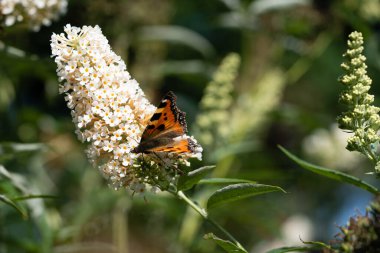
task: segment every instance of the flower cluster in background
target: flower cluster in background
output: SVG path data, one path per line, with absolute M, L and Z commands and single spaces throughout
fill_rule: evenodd
M 334 242 L 334 249 L 324 249 L 323 253 L 334 253 L 338 252 L 343 253 L 364 252 L 371 253 L 380 252 L 380 246 L 379 242 L 380 232 L 380 199 L 378 195 L 368 208 L 366 214 L 363 215 L 359 214 L 354 217 L 350 218 L 346 226 L 339 227 L 341 232 L 336 236 L 336 240 Z
M 346 130 L 352 131 L 353 135 L 348 140 L 347 149 L 351 151 L 357 151 L 365 155 L 376 164 L 376 171 L 380 172 L 380 166 L 379 162 L 380 158 L 377 152 L 377 148 L 380 137 L 378 134 L 380 127 L 380 118 L 379 114 L 380 108 L 372 105 L 375 99 L 373 95 L 368 94 L 372 81 L 366 71 L 367 67 L 365 63 L 366 57 L 362 55 L 363 47 L 363 35 L 358 32 L 354 32 L 349 35 L 348 45 L 348 49 L 344 55 L 345 61 L 341 66 L 346 73 L 338 80 L 346 87 L 340 96 L 340 101 L 348 107 L 348 110 L 340 115 L 338 119 L 339 127 Z
M 233 100 L 231 92 L 234 90 L 233 83 L 237 76 L 237 72 L 240 65 L 240 59 L 239 55 L 235 53 L 231 53 L 225 57 L 217 71 L 214 74 L 212 81 L 207 86 L 204 92 L 204 94 L 200 102 L 200 108 L 202 113 L 197 116 L 194 132 L 196 132 L 202 145 L 210 147 L 217 145 L 226 144 L 224 143 L 216 143 L 221 140 L 225 140 L 228 134 L 229 126 L 226 122 L 230 116 L 229 110 Z
M 246 89 L 240 93 L 236 100 L 237 100 L 232 109 L 229 129 L 231 142 L 239 142 L 248 137 L 246 136 L 260 136 L 263 129 L 265 129 L 269 120 L 269 114 L 279 106 L 282 96 L 283 90 L 286 84 L 286 77 L 283 71 L 277 67 L 266 71 L 255 81 L 250 80 L 245 82 Z
M 72 113 L 73 121 L 77 127 L 76 134 L 81 141 L 91 143 L 86 152 L 89 159 L 95 167 L 99 167 L 105 176 L 110 179 L 111 184 L 116 188 L 126 187 L 135 192 L 144 192 L 146 184 L 166 190 L 177 178 L 178 164 L 183 163 L 188 164 L 186 160 L 191 154 L 176 155 L 170 154 L 141 155 L 131 152 L 138 144 L 142 134 L 156 108 L 148 101 L 136 80 L 132 79 L 126 70 L 126 66 L 122 59 L 113 52 L 106 38 L 98 26 L 93 27 L 87 26 L 79 28 L 66 25 L 64 29 L 66 34 L 53 34 L 51 43 L 53 56 L 58 67 L 56 72 L 63 83 L 60 88 L 60 93 L 66 93 L 65 99 Z
M 38 31 L 42 25 L 49 26 L 51 23 L 51 21 L 56 19 L 62 14 L 66 13 L 67 4 L 67 0 L 0 0 L 0 20 L 4 26 L 11 26 L 17 23 L 24 23 L 29 26 L 32 30 Z

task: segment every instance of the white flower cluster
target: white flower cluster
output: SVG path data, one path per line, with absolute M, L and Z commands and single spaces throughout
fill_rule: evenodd
M 143 192 L 147 184 L 163 189 L 175 180 L 177 173 L 175 168 L 180 163 L 185 163 L 187 156 L 177 157 L 172 154 L 165 155 L 143 155 L 130 152 L 138 146 L 142 133 L 157 108 L 149 103 L 136 80 L 131 78 L 122 59 L 112 51 L 105 37 L 98 26 L 93 27 L 87 26 L 80 28 L 66 25 L 64 29 L 65 33 L 53 34 L 51 42 L 52 54 L 57 65 L 57 74 L 63 83 L 60 87 L 60 93 L 65 93 L 65 98 L 72 113 L 73 121 L 77 127 L 76 134 L 81 141 L 90 143 L 87 152 L 88 157 L 94 166 L 99 168 L 115 188 L 127 187 L 136 192 Z M 154 184 L 157 182 L 164 182 L 164 186 Z
M 0 21 L 6 26 L 11 26 L 18 22 L 23 22 L 36 31 L 40 30 L 41 25 L 49 26 L 52 20 L 57 19 L 60 14 L 64 14 L 66 12 L 67 4 L 67 0 L 0 0 Z

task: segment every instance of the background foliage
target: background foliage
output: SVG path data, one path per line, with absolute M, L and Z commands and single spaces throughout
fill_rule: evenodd
M 380 6 L 377 0 L 353 1 L 317 1 L 295 0 L 278 1 L 222 0 L 200 1 L 172 0 L 107 1 L 105 0 L 69 1 L 67 14 L 49 27 L 43 27 L 36 33 L 17 26 L 1 30 L 0 57 L 0 165 L 0 195 L 9 197 L 24 196 L 29 194 L 55 196 L 54 198 L 36 198 L 16 201 L 20 212 L 0 202 L 0 252 L 221 252 L 213 242 L 201 237 L 210 228 L 180 202 L 165 194 L 132 197 L 125 191 L 116 192 L 109 188 L 96 169 L 90 167 L 83 152 L 84 148 L 76 138 L 70 115 L 63 98 L 58 93 L 58 83 L 54 63 L 50 56 L 50 38 L 52 33 L 61 33 L 65 24 L 69 23 L 76 26 L 99 25 L 109 40 L 114 51 L 124 59 L 132 76 L 138 81 L 149 98 L 156 103 L 166 91 L 172 90 L 178 95 L 178 106 L 186 112 L 190 132 L 196 134 L 198 118 L 204 112 L 199 104 L 216 68 L 228 53 L 235 52 L 241 56 L 241 64 L 231 92 L 216 102 L 231 105 L 224 109 L 227 115 L 220 124 L 228 126 L 227 134 L 215 136 L 205 150 L 203 165 L 217 164 L 211 174 L 217 177 L 243 178 L 262 183 L 281 186 L 289 194 L 273 193 L 215 208 L 210 214 L 222 224 L 247 248 L 255 252 L 264 252 L 272 248 L 300 243 L 300 239 L 329 241 L 338 232 L 336 225 L 344 225 L 349 218 L 368 204 L 370 195 L 351 186 L 337 183 L 299 168 L 277 148 L 277 143 L 317 164 L 345 171 L 376 184 L 365 172 L 370 171 L 370 165 L 346 152 L 344 148 L 346 138 L 334 125 L 337 116 L 342 110 L 338 105 L 338 95 L 341 89 L 336 79 L 342 72 L 340 67 L 348 33 L 357 29 L 364 34 L 369 77 L 373 79 L 372 93 L 379 98 L 379 32 Z M 201 202 L 211 187 L 200 185 L 195 189 L 193 198 Z

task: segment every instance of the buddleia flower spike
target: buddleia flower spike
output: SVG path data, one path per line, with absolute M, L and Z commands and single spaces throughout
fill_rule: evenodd
M 164 190 L 174 186 L 180 172 L 179 166 L 183 164 L 190 165 L 187 159 L 191 157 L 201 158 L 201 149 L 196 143 L 195 139 L 186 135 L 186 131 L 177 128 L 183 126 L 181 113 L 175 111 L 175 99 L 163 98 L 171 106 L 166 111 L 162 111 L 161 105 L 157 108 L 148 101 L 136 80 L 132 79 L 123 61 L 111 49 L 106 38 L 99 27 L 85 26 L 81 28 L 66 25 L 62 34 L 53 34 L 51 41 L 52 53 L 57 65 L 57 72 L 61 85 L 59 91 L 65 94 L 65 99 L 70 110 L 76 127 L 76 134 L 81 141 L 89 144 L 86 151 L 87 156 L 93 166 L 99 169 L 115 189 L 126 188 L 136 192 L 144 192 L 148 186 L 152 190 L 160 189 Z M 170 147 L 175 147 L 184 143 L 195 146 L 190 152 L 171 152 Z M 166 112 L 166 116 L 156 116 L 162 112 Z M 177 116 L 174 121 L 169 116 Z M 150 129 L 152 124 L 155 129 Z M 165 150 L 156 150 L 160 148 Z
M 361 33 L 357 32 L 353 32 L 349 35 L 348 46 L 348 51 L 343 55 L 345 60 L 341 66 L 345 72 L 343 76 L 339 78 L 340 83 L 346 86 L 340 96 L 340 102 L 347 106 L 347 111 L 341 114 L 338 118 L 339 128 L 348 130 L 354 134 L 348 140 L 347 149 L 351 151 L 357 151 L 363 154 L 376 164 L 375 172 L 380 173 L 380 169 L 378 147 L 380 138 L 378 134 L 380 127 L 380 119 L 379 114 L 380 108 L 373 105 L 374 100 L 374 96 L 368 93 L 372 82 L 366 71 L 367 67 L 365 63 L 366 58 L 362 53 L 364 48 L 363 45 L 363 37 Z
M 56 20 L 62 14 L 66 13 L 67 7 L 67 0 L 29 0 L 25 1 L 15 0 L 0 0 L 0 25 L 6 26 L 11 26 L 18 23 L 22 23 L 26 25 L 35 31 L 38 31 L 42 25 L 48 26 L 51 24 L 52 20 Z

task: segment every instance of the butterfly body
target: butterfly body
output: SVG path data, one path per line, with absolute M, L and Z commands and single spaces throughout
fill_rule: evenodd
M 194 152 L 196 145 L 192 139 L 186 135 L 187 131 L 187 127 L 185 119 L 185 113 L 179 110 L 176 105 L 176 97 L 173 92 L 168 92 L 163 98 L 157 109 L 151 118 L 143 133 L 139 145 L 131 151 L 134 153 L 145 153 L 160 152 L 179 153 L 177 154 L 186 153 L 190 153 Z

